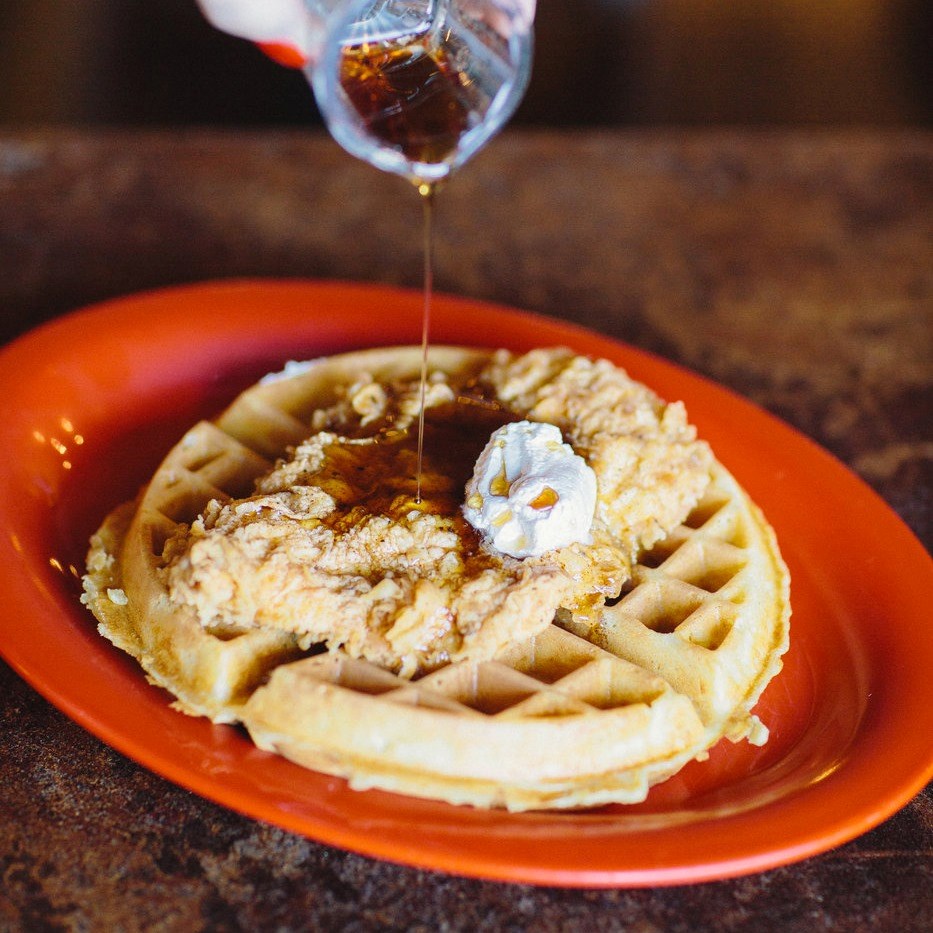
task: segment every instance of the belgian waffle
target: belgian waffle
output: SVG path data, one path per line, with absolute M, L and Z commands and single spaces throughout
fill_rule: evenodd
M 618 602 L 603 609 L 596 624 L 584 630 L 589 641 L 665 679 L 679 694 L 689 697 L 703 722 L 710 746 L 721 736 L 763 745 L 769 731 L 751 712 L 768 682 L 780 671 L 789 640 L 789 575 L 781 558 L 773 530 L 739 484 L 721 465 L 715 464 L 705 495 L 680 526 L 662 541 L 640 555 L 631 579 Z M 576 627 L 570 618 L 564 622 L 573 631 Z
M 243 497 L 286 449 L 305 438 L 312 412 L 335 401 L 335 386 L 351 381 L 363 369 L 379 380 L 415 376 L 420 368 L 420 349 L 398 348 L 349 354 L 291 368 L 243 393 L 217 420 L 194 426 L 169 454 L 137 501 L 115 510 L 92 540 L 84 596 L 106 638 L 138 659 L 150 679 L 174 693 L 178 709 L 220 722 L 242 722 L 257 745 L 320 771 L 345 777 L 357 788 L 375 787 L 457 803 L 525 809 L 640 801 L 651 785 L 669 776 L 724 735 L 761 742 L 767 735 L 750 710 L 779 665 L 788 638 L 787 576 L 773 534 L 756 508 L 721 464 L 713 463 L 708 493 L 679 527 L 641 556 L 621 599 L 584 623 L 563 612 L 543 632 L 506 648 L 491 661 L 451 663 L 411 681 L 339 650 L 326 651 L 281 631 L 212 629 L 170 600 L 161 571 L 164 545 L 179 525 L 191 522 L 209 501 Z M 488 352 L 436 347 L 430 365 L 466 381 L 490 358 Z

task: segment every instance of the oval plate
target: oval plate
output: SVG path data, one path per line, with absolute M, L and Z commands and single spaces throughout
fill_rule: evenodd
M 240 730 L 173 712 L 168 694 L 148 684 L 136 664 L 97 635 L 91 615 L 77 602 L 88 538 L 110 508 L 133 495 L 179 436 L 198 418 L 215 414 L 242 389 L 285 362 L 368 346 L 420 342 L 421 294 L 382 286 L 329 283 L 244 281 L 182 287 L 115 300 L 56 320 L 17 340 L 0 353 L 0 395 L 6 407 L 0 434 L 0 564 L 5 598 L 0 609 L 0 651 L 18 673 L 64 712 L 107 743 L 168 779 L 235 810 L 332 845 L 416 866 L 493 879 L 573 886 L 648 886 L 725 878 L 789 863 L 833 847 L 875 826 L 909 801 L 933 775 L 930 747 L 915 737 L 933 734 L 933 631 L 928 620 L 933 564 L 919 542 L 879 497 L 825 452 L 786 425 L 722 388 L 643 352 L 569 324 L 466 299 L 436 296 L 431 335 L 435 342 L 522 349 L 559 344 L 613 360 L 669 400 L 684 399 L 693 422 L 774 525 L 792 576 L 792 642 L 783 671 L 766 690 L 756 710 L 772 731 L 764 748 L 720 742 L 705 763 L 693 763 L 638 805 L 565 813 L 512 814 L 451 806 L 374 791 L 354 792 L 343 781 L 305 770 L 255 748 Z

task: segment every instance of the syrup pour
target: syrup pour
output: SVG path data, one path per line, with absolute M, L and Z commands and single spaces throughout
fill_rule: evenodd
M 416 502 L 421 503 L 424 450 L 424 432 L 430 322 L 433 286 L 434 204 L 436 185 L 422 183 L 418 190 L 422 197 L 423 211 L 423 244 L 424 266 L 421 352 L 420 388 L 416 478 Z
M 381 143 L 398 149 L 414 164 L 441 166 L 455 154 L 460 141 L 477 112 L 468 75 L 454 67 L 443 47 L 429 47 L 423 38 L 401 38 L 346 46 L 342 51 L 340 83 L 360 117 L 367 132 Z M 416 502 L 421 502 L 424 453 L 424 407 L 427 379 L 430 319 L 433 289 L 433 258 L 435 198 L 439 183 L 416 175 L 412 180 L 422 198 L 424 267 L 420 391 L 416 488 Z

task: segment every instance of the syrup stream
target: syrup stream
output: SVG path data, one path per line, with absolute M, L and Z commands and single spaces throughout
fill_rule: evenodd
M 434 205 L 436 184 L 423 182 L 417 188 L 422 197 L 423 213 L 423 250 L 424 256 L 422 333 L 421 352 L 420 396 L 417 448 L 416 489 L 416 502 L 421 503 L 426 389 L 430 322 L 433 286 Z

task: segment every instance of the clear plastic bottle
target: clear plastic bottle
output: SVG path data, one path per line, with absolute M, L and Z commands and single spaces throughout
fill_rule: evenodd
M 533 3 L 528 0 L 353 0 L 339 4 L 331 0 L 306 0 L 322 25 L 318 47 L 305 69 L 330 133 L 347 151 L 381 169 L 407 177 L 418 184 L 438 182 L 473 155 L 509 120 L 525 92 L 531 68 Z

